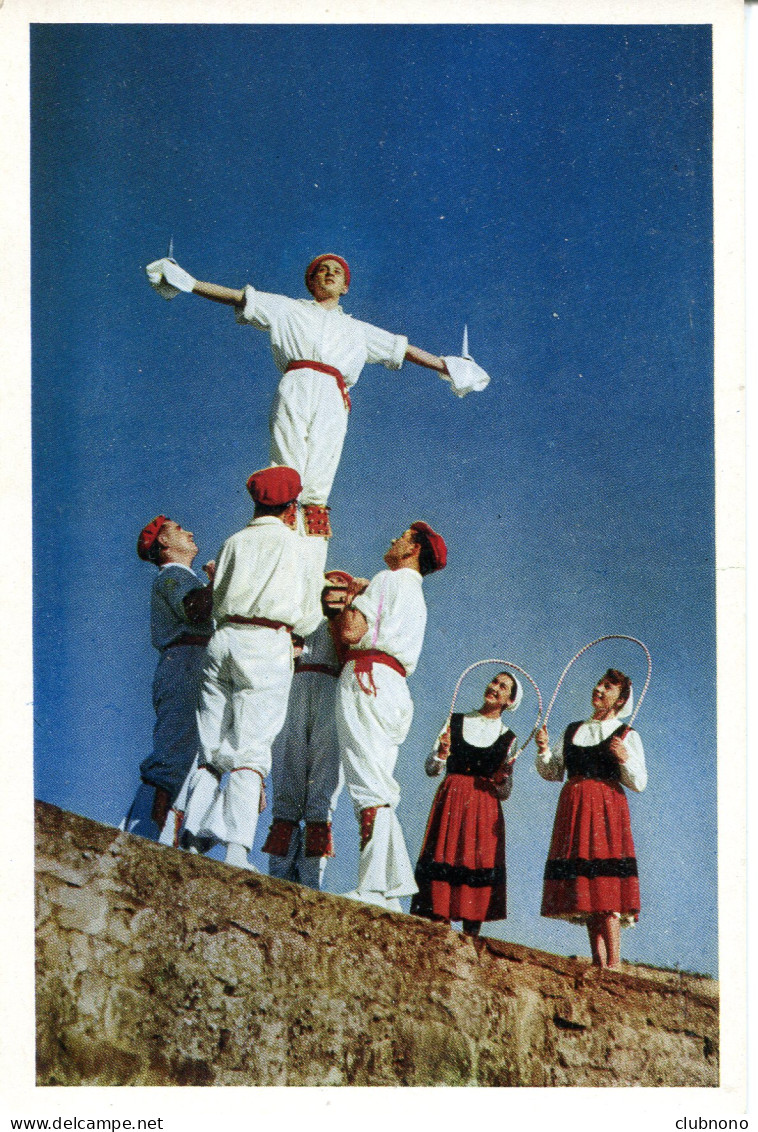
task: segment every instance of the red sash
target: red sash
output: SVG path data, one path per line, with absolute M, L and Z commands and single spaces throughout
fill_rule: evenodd
M 368 694 L 376 695 L 376 688 L 372 673 L 373 665 L 377 663 L 384 664 L 399 673 L 404 679 L 407 675 L 405 667 L 392 655 L 375 649 L 348 649 L 344 655 L 344 664 L 354 661 L 354 670 L 361 689 Z M 365 674 L 368 678 L 367 684 L 360 678 Z
M 323 363 L 310 360 L 297 360 L 288 362 L 285 372 L 289 372 L 293 370 L 306 368 L 329 375 L 335 378 L 344 402 L 346 408 L 349 412 L 351 408 L 351 401 L 349 392 L 342 373 L 336 368 Z

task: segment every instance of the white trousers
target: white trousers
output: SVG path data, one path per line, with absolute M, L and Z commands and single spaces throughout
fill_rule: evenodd
M 197 721 L 200 746 L 200 763 L 223 773 L 242 767 L 255 768 L 265 778 L 271 771 L 271 746 L 284 724 L 292 676 L 292 649 L 290 636 L 284 629 L 276 630 L 260 626 L 224 625 L 215 632 L 207 649 Z
M 269 422 L 271 442 L 270 455 L 272 464 L 290 466 L 299 472 L 303 485 L 300 503 L 326 505 L 340 461 L 349 415 L 335 378 L 330 375 L 307 369 L 297 369 L 283 375 L 272 405 Z
M 377 812 L 372 839 L 361 852 L 359 863 L 359 892 L 378 891 L 389 897 L 411 895 L 418 891 L 400 824 L 394 812 L 400 800 L 400 787 L 393 776 L 400 745 L 406 737 L 413 718 L 413 704 L 404 678 L 386 665 L 375 664 L 372 671 L 377 695 L 368 694 L 360 687 L 351 662 L 343 671 L 338 684 L 336 713 L 341 757 L 345 780 L 358 820 L 364 807 L 382 806 Z
M 260 780 L 271 772 L 271 746 L 284 724 L 292 675 L 292 646 L 287 631 L 255 626 L 224 625 L 215 632 L 207 650 L 198 716 L 200 747 L 200 768 L 190 784 L 184 828 L 191 834 L 244 845 L 251 849 L 257 823 Z M 225 788 L 213 784 L 208 766 L 218 773 L 230 772 Z

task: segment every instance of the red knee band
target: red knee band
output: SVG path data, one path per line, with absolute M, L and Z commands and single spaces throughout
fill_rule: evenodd
M 305 857 L 335 857 L 332 833 L 331 822 L 307 822 L 305 828 Z
M 271 826 L 266 840 L 262 848 L 262 852 L 272 855 L 282 857 L 286 856 L 289 850 L 291 839 L 298 823 L 281 819 L 274 819 Z
M 167 790 L 162 787 L 156 787 L 151 812 L 151 817 L 153 821 L 157 826 L 161 831 L 168 815 L 170 808 L 170 796 Z
M 367 807 L 361 810 L 360 815 L 360 849 L 363 850 L 372 839 L 376 815 L 379 808 L 388 808 L 387 804 L 380 806 Z

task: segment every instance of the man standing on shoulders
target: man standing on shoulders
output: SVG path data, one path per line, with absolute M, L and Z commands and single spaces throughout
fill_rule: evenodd
M 253 521 L 226 541 L 216 561 L 213 608 L 217 628 L 206 654 L 198 718 L 201 763 L 190 784 L 181 844 L 190 849 L 205 848 L 209 841 L 226 843 L 226 863 L 249 868 L 247 856 L 253 845 L 264 781 L 271 769 L 271 746 L 284 723 L 293 670 L 292 635 L 307 636 L 321 620 L 320 597 L 324 576 L 313 568 L 294 529 L 302 480 L 295 470 L 288 467 L 273 467 L 253 473 L 246 484 L 255 504 Z M 229 771 L 228 782 L 222 791 L 219 779 Z
M 305 285 L 312 298 L 294 298 L 258 290 L 250 285 L 237 289 L 197 280 L 171 259 L 159 259 L 145 269 L 151 284 L 167 299 L 185 291 L 235 308 L 237 321 L 268 333 L 276 367 L 281 375 L 270 413 L 271 463 L 296 467 L 303 480 L 302 509 L 304 533 L 322 541 L 309 544 L 309 551 L 326 562 L 326 540 L 331 533 L 328 499 L 339 464 L 348 423 L 352 390 L 367 363 L 379 363 L 392 370 L 399 370 L 405 360 L 436 372 L 446 381 L 452 381 L 447 363 L 469 365 L 468 360 L 444 358 L 411 345 L 405 335 L 392 333 L 349 316 L 339 301 L 348 293 L 352 273 L 345 258 L 328 252 L 315 257 L 305 269 Z M 490 379 L 479 369 L 485 383 Z
M 336 643 L 345 650 L 337 697 L 337 722 L 343 770 L 360 829 L 360 852 L 357 889 L 347 896 L 401 912 L 399 897 L 413 895 L 417 889 L 402 830 L 394 812 L 400 800 L 400 788 L 393 775 L 399 749 L 412 723 L 413 705 L 405 678 L 415 670 L 421 652 L 426 622 L 426 607 L 422 591 L 422 577 L 445 567 L 447 559 L 446 543 L 427 523 L 418 521 L 392 542 L 384 557 L 388 569 L 375 575 L 363 593 L 359 594 L 333 622 Z
M 151 590 L 151 640 L 160 655 L 153 681 L 153 703 L 156 715 L 152 752 L 139 766 L 142 783 L 120 828 L 156 841 L 194 760 L 198 745 L 196 714 L 206 646 L 213 631 L 211 616 L 214 562 L 207 563 L 203 568 L 212 581 L 204 587 L 191 567 L 199 551 L 192 534 L 164 515 L 157 515 L 140 533 L 137 544 L 138 557 L 160 568 Z
M 269 854 L 269 875 L 303 884 L 317 890 L 321 889 L 327 858 L 335 856 L 332 838 L 332 816 L 343 785 L 336 724 L 335 701 L 340 665 L 330 629 L 330 621 L 344 609 L 354 579 L 344 571 L 335 570 L 325 573 L 326 583 L 321 599 L 324 618 L 314 632 L 305 640 L 302 653 L 296 662 L 285 727 L 275 748 L 273 774 L 274 788 L 272 825 L 262 851 Z

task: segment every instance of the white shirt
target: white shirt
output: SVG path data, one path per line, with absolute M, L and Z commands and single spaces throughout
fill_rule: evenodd
M 492 719 L 484 716 L 478 710 L 463 715 L 463 739 L 472 746 L 483 748 L 492 746 L 503 733 L 508 729 L 500 717 Z M 425 764 L 426 773 L 431 776 L 439 775 L 446 765 L 446 760 L 437 756 L 440 741 L 447 727 L 446 721 Z
M 258 291 L 248 284 L 245 288 L 245 305 L 236 309 L 236 320 L 242 324 L 248 324 L 269 332 L 274 360 L 280 372 L 285 373 L 289 361 L 302 360 L 318 361 L 338 369 L 349 387 L 356 383 L 365 363 L 380 363 L 391 369 L 400 369 L 408 346 L 408 337 L 393 334 L 353 318 L 340 307 L 326 309 L 314 300 L 298 299 Z
M 318 624 L 322 617 L 320 602 L 324 574 L 314 568 L 310 557 L 303 553 L 302 539 L 275 516 L 262 516 L 251 521 L 247 527 L 233 535 L 225 542 L 218 556 L 214 581 L 214 616 L 219 623 L 231 616 L 260 617 L 290 625 L 298 635 L 307 636 Z
M 642 742 L 637 732 L 632 729 L 623 740 L 629 756 L 625 764 L 620 764 L 620 780 L 623 785 L 637 792 L 643 791 L 647 784 L 647 773 Z M 573 741 L 576 746 L 586 747 L 598 745 L 610 735 L 622 721 L 616 716 L 606 720 L 587 720 L 578 728 Z M 563 756 L 563 739 L 553 749 L 542 754 L 538 751 L 535 764 L 539 773 L 547 781 L 562 781 L 565 773 L 565 766 Z
M 353 606 L 363 614 L 367 622 L 367 630 L 356 647 L 360 649 L 376 649 L 389 654 L 401 663 L 409 676 L 415 670 L 422 649 L 427 615 L 422 589 L 422 576 L 410 567 L 394 570 L 384 570 L 374 576 L 365 592 L 354 599 Z
M 190 622 L 184 609 L 183 598 L 196 589 L 203 588 L 203 583 L 191 568 L 180 563 L 167 563 L 160 567 L 158 575 L 153 584 L 151 598 L 151 640 L 154 647 L 160 651 L 186 633 L 211 635 L 213 631 L 213 624 L 211 620 L 202 623 Z

